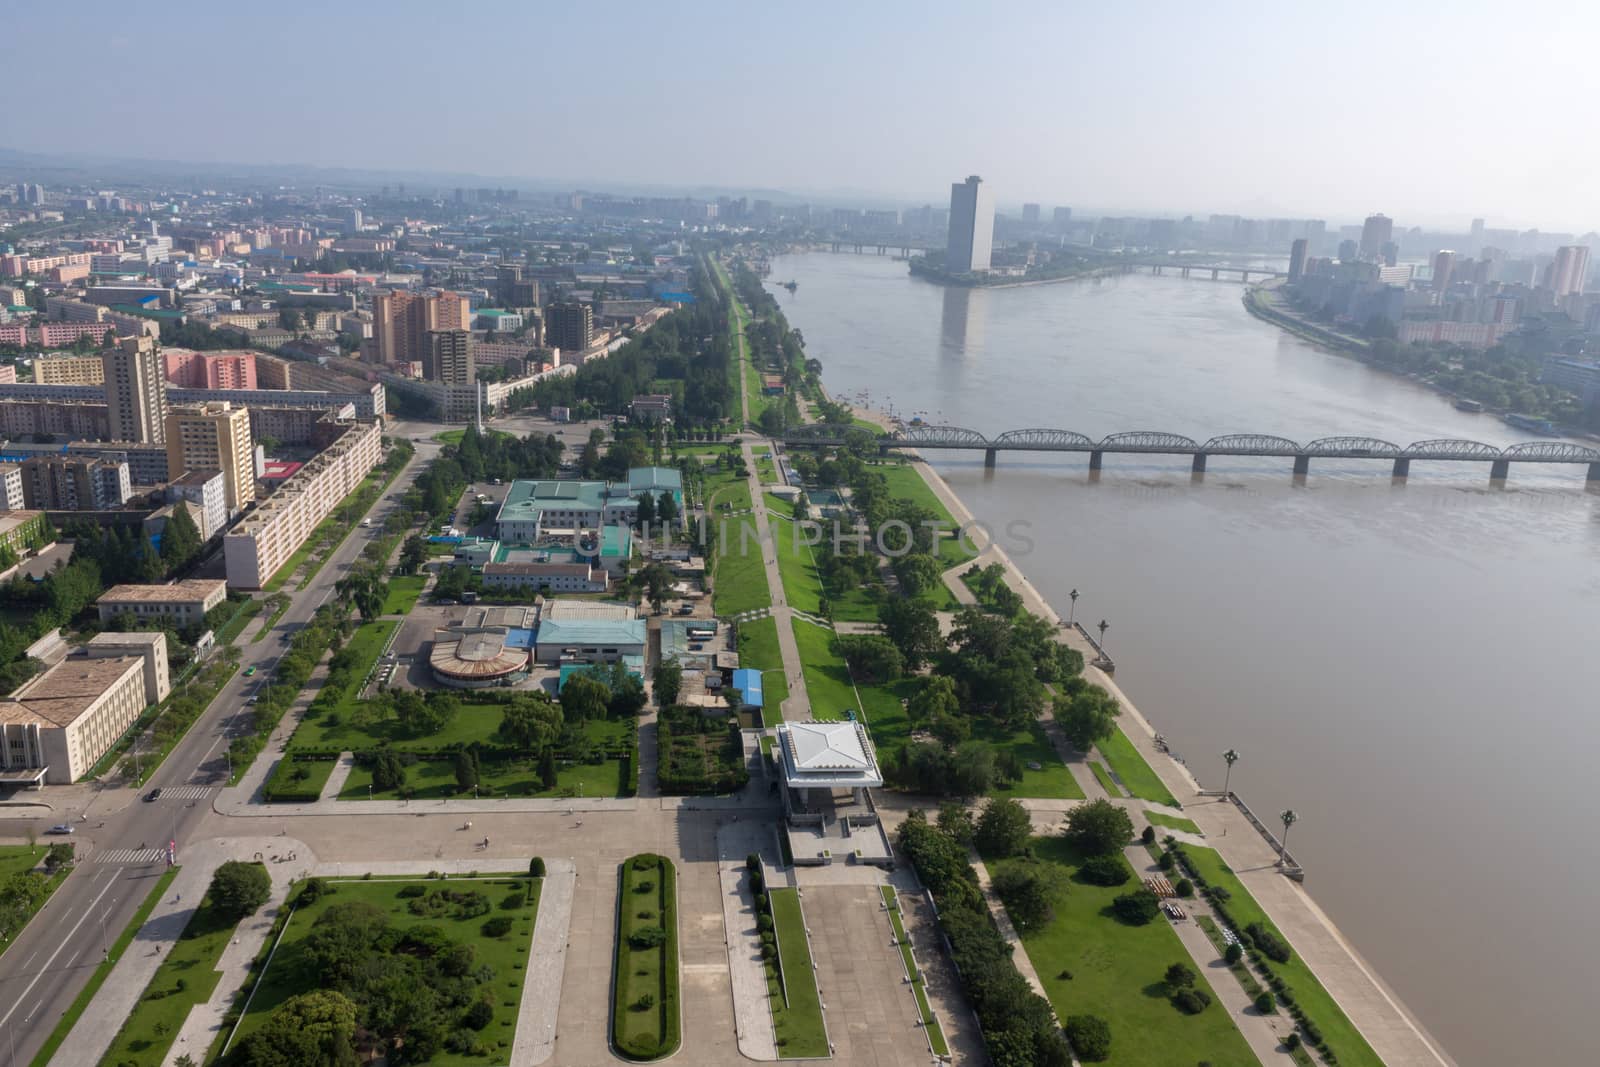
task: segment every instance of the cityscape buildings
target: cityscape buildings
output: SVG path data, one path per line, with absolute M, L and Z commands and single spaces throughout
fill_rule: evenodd
M 188 472 L 221 471 L 224 478 L 224 502 L 229 517 L 237 515 L 256 499 L 256 467 L 249 411 L 225 401 L 173 408 L 167 418 L 166 435 L 169 476 L 177 476 Z
M 164 443 L 167 397 L 162 359 L 154 342 L 145 337 L 125 338 L 103 353 L 103 382 L 111 439 L 119 441 L 158 444 Z

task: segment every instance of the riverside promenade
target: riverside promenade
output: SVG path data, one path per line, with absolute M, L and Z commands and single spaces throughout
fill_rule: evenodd
M 1315 902 L 1306 888 L 1277 872 L 1277 853 L 1234 805 L 1219 797 L 1200 797 L 1201 786 L 1189 770 L 1155 745 L 1156 730 L 1108 674 L 1087 665 L 1083 677 L 1106 688 L 1120 704 L 1123 732 L 1184 807 L 1183 814 L 1202 829 L 1206 846 L 1216 849 L 1386 1064 L 1425 1067 L 1455 1067 L 1455 1063 Z M 1000 546 L 991 544 L 972 562 L 946 573 L 946 584 L 959 592 L 965 591 L 958 574 L 971 566 L 999 562 L 1005 567 L 1007 584 L 1021 596 L 1028 610 L 1055 623 L 1061 630 L 1060 640 L 1084 654 L 1086 664 L 1094 658 L 1095 650 L 1063 621 Z M 977 520 L 944 480 L 913 450 L 905 449 L 928 486 L 962 527 Z M 857 414 L 888 429 L 891 424 L 886 415 L 857 408 Z M 1315 877 L 1314 860 L 1308 877 Z

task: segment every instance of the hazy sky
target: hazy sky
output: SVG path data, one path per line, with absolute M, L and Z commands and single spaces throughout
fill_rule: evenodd
M 1028 200 L 1110 210 L 1316 215 L 1340 222 L 1381 209 L 1404 223 L 1536 225 L 1548 229 L 1600 229 L 1595 103 L 1600 99 L 1600 6 L 1485 3 L 1104 3 L 632 3 L 371 3 L 165 4 L 146 9 L 92 2 L 8 6 L 0 39 L 0 63 L 16 93 L 0 124 L 0 146 L 176 159 L 413 168 L 565 180 L 600 189 L 608 182 L 776 188 L 813 196 L 839 190 L 887 201 L 947 200 L 949 182 L 977 172 L 992 184 L 1002 208 Z

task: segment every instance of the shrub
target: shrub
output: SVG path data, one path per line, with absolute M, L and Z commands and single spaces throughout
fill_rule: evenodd
M 762 932 L 772 931 L 773 927 L 773 919 L 769 914 L 763 913 L 758 916 L 758 930 Z
M 760 869 L 760 859 L 758 853 L 753 852 L 748 854 L 746 864 L 748 870 L 755 871 Z
M 483 1030 L 493 1018 L 493 1008 L 487 1001 L 477 1000 L 466 1011 L 462 1020 L 464 1025 L 474 1030 Z
M 1206 1009 L 1211 1003 L 1211 997 L 1204 990 L 1196 989 L 1186 989 L 1174 995 L 1171 999 L 1174 1006 L 1184 1013 L 1190 1015 L 1197 1015 Z
M 1078 1058 L 1086 1062 L 1102 1062 L 1110 1056 L 1111 1038 L 1110 1027 L 1106 1021 L 1094 1015 L 1075 1015 L 1068 1018 L 1064 1028 L 1067 1038 Z
M 511 931 L 513 924 L 513 919 L 508 916 L 495 916 L 481 925 L 481 932 L 485 937 L 494 938 L 503 937 Z
M 541 878 L 545 876 L 546 872 L 546 867 L 545 862 L 542 857 L 536 856 L 530 860 L 529 867 L 529 876 L 535 878 Z
M 655 889 L 655 882 L 650 879 L 642 879 L 635 884 L 634 888 L 634 892 L 640 894 L 645 894 L 651 892 Z
M 1291 951 L 1287 943 L 1280 938 L 1275 932 L 1258 923 L 1252 923 L 1246 929 L 1256 948 L 1269 958 L 1279 963 L 1287 963 L 1291 957 Z
M 397 896 L 401 899 L 419 898 L 425 895 L 427 891 L 426 887 L 421 885 L 411 884 L 402 887 L 398 892 Z
M 1228 944 L 1224 952 L 1224 959 L 1230 965 L 1238 963 L 1243 955 L 1243 948 L 1236 942 Z
M 634 1001 L 630 1006 L 631 1010 L 638 1012 L 646 1011 L 653 1007 L 655 1003 L 655 999 L 653 994 L 646 992 Z
M 1179 878 L 1173 887 L 1178 896 L 1188 898 L 1194 896 L 1194 884 L 1187 878 Z
M 1141 833 L 1141 842 L 1148 845 L 1155 843 L 1156 833 L 1153 825 L 1147 825 Z
M 1161 870 L 1168 872 L 1172 871 L 1176 864 L 1176 859 L 1173 853 L 1169 851 L 1161 854 L 1158 864 Z
M 1155 894 L 1147 889 L 1140 889 L 1131 893 L 1120 895 L 1114 899 L 1111 908 L 1117 918 L 1131 925 L 1144 925 L 1155 919 L 1159 912 L 1159 902 Z
M 1083 881 L 1097 886 L 1112 887 L 1124 884 L 1131 879 L 1133 872 L 1124 859 L 1115 853 L 1091 857 L 1084 861 L 1077 871 Z
M 1169 990 L 1174 992 L 1194 987 L 1197 977 L 1196 972 L 1190 967 L 1182 962 L 1177 962 L 1170 965 L 1166 970 L 1164 980 Z
M 1285 1047 L 1291 1052 L 1297 1050 L 1300 1046 L 1302 1042 L 1299 1032 L 1291 1032 L 1284 1040 Z
M 632 861 L 633 870 L 642 871 L 652 870 L 658 868 L 658 862 L 653 856 L 636 856 Z
M 639 928 L 630 934 L 628 938 L 630 946 L 636 949 L 646 949 L 658 947 L 666 941 L 667 935 L 665 930 L 659 926 L 648 926 Z
M 254 913 L 271 895 L 271 880 L 263 864 L 228 861 L 219 866 L 213 877 L 208 893 L 214 906 L 222 915 L 238 919 Z
M 1276 1002 L 1272 992 L 1264 990 L 1254 998 L 1254 1005 L 1257 1010 L 1263 1014 L 1275 1012 Z

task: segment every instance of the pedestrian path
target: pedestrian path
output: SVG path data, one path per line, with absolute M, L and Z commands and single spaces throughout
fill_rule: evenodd
M 319 795 L 319 801 L 329 801 L 337 799 L 347 780 L 354 766 L 354 755 L 350 752 L 342 752 L 339 756 L 335 766 Z
M 762 957 L 755 901 L 745 860 L 750 852 L 774 853 L 773 836 L 755 822 L 725 825 L 718 833 L 719 874 L 738 1049 L 745 1056 L 758 1062 L 778 1058 L 765 969 Z M 775 875 L 777 868 L 768 867 L 769 874 Z
M 96 854 L 95 863 L 130 864 L 151 864 L 164 860 L 166 850 L 159 848 L 123 848 L 104 851 Z
M 566 962 L 572 904 L 576 881 L 576 868 L 571 860 L 555 859 L 549 861 L 539 900 L 538 913 L 510 1059 L 510 1067 L 533 1067 L 550 1059 L 555 1050 L 555 1037 Z

